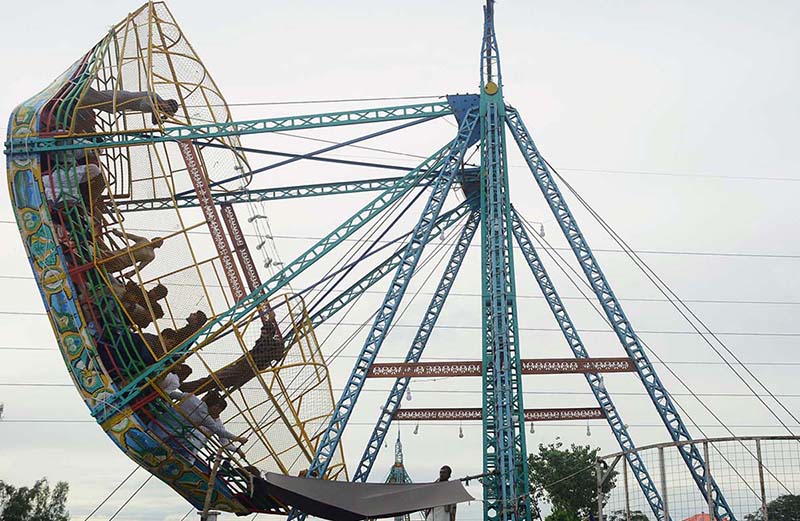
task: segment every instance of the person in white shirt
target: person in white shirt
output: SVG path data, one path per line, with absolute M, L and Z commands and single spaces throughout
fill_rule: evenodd
M 224 399 L 216 393 L 207 393 L 202 400 L 193 394 L 173 390 L 170 395 L 174 398 L 180 397 L 180 402 L 176 405 L 180 412 L 161 419 L 160 423 L 153 422 L 148 426 L 151 433 L 173 447 L 193 464 L 197 457 L 198 452 L 202 449 L 211 437 L 216 436 L 223 447 L 231 446 L 231 442 L 246 443 L 248 438 L 244 436 L 238 436 L 227 430 L 219 418 L 227 405 Z
M 186 394 L 179 390 L 180 385 L 191 375 L 192 371 L 191 367 L 186 364 L 180 364 L 174 368 L 171 372 L 164 376 L 157 384 L 166 395 L 176 400 L 180 400 Z
M 435 507 L 426 511 L 425 516 L 425 521 L 455 521 L 456 517 L 456 504 L 452 504 Z M 451 476 L 452 472 L 451 468 L 445 464 L 440 470 L 438 482 L 448 481 Z

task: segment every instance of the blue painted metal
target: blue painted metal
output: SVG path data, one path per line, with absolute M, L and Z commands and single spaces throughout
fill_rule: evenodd
M 577 259 L 624 349 L 635 365 L 639 376 L 647 392 L 655 406 L 673 441 L 692 441 L 691 436 L 668 392 L 658 376 L 630 322 L 610 286 L 586 240 L 520 116 L 514 109 L 509 107 L 506 116 L 506 121 L 523 155 L 553 214 Z M 701 494 L 706 497 L 707 487 L 711 489 L 711 498 L 717 518 L 735 521 L 735 517 L 713 476 L 706 476 L 704 460 L 696 444 L 679 445 L 679 450 Z
M 442 164 L 450 159 L 450 153 L 457 142 L 454 141 L 440 149 L 424 161 L 414 170 L 370 202 L 299 256 L 246 297 L 224 312 L 215 317 L 196 333 L 168 355 L 153 364 L 106 401 L 112 405 L 98 406 L 93 413 L 99 422 L 108 418 L 109 412 L 122 407 L 136 397 L 148 383 L 162 373 L 164 369 L 187 353 L 195 345 L 211 339 L 226 327 L 250 313 L 276 292 L 395 202 L 412 189 L 430 172 L 439 169 Z M 447 171 L 443 170 L 440 177 Z
M 464 119 L 446 158 L 440 174 L 433 186 L 427 203 L 417 223 L 382 304 L 377 314 L 353 369 L 333 413 L 328 427 L 320 440 L 315 457 L 309 468 L 309 474 L 323 479 L 331 459 L 337 448 L 354 406 L 360 394 L 368 372 L 384 341 L 423 251 L 430 234 L 463 159 L 467 141 L 478 121 L 478 115 L 473 112 Z M 300 514 L 295 511 L 290 518 Z
M 657 520 L 664 520 L 663 501 L 652 478 L 639 454 L 635 450 L 636 446 L 613 402 L 600 374 L 586 372 L 585 377 L 599 405 L 602 410 L 621 449 L 625 454 L 628 464 Z M 523 255 L 527 262 L 575 358 L 589 358 L 589 354 L 557 292 L 516 210 L 512 208 L 511 219 L 512 230 Z
M 531 520 L 531 510 L 527 452 L 524 428 L 524 412 L 519 351 L 512 239 L 510 231 L 510 207 L 508 195 L 508 176 L 506 146 L 503 122 L 505 109 L 502 93 L 499 53 L 494 27 L 494 0 L 488 0 L 484 10 L 484 29 L 481 66 L 481 165 L 483 173 L 480 183 L 482 223 L 481 227 L 483 280 L 482 290 L 483 374 L 483 471 L 490 475 L 484 479 L 484 520 Z
M 311 314 L 310 319 L 315 328 L 330 318 L 347 305 L 358 298 L 366 291 L 389 273 L 397 268 L 402 260 L 405 246 L 396 251 L 379 265 L 339 294 L 318 311 Z M 431 231 L 427 242 L 439 237 L 449 228 L 470 212 L 475 200 L 462 202 L 459 206 L 444 214 L 440 215 Z
M 172 141 L 206 139 L 283 131 L 299 130 L 369 123 L 396 121 L 451 114 L 449 104 L 442 102 L 357 110 L 232 122 L 212 123 L 201 125 L 167 127 L 162 130 L 157 129 L 139 132 L 108 134 L 94 134 L 83 137 L 55 137 L 16 138 L 5 141 L 5 153 L 9 156 L 13 155 L 77 149 L 119 147 Z
M 443 307 L 480 223 L 480 211 L 474 210 L 469 216 L 455 246 L 405 359 L 406 363 L 414 363 L 419 361 L 423 353 Z M 410 378 L 396 379 L 384 405 L 356 470 L 351 481 L 366 481 L 378 455 L 392 422 L 394 413 L 398 409 L 409 384 Z
M 451 108 L 456 119 L 460 125 L 463 120 L 471 109 L 479 109 L 480 101 L 480 96 L 473 94 L 465 94 L 463 95 L 448 95 L 447 100 Z M 476 127 L 472 134 L 467 141 L 467 146 L 471 146 L 479 141 L 481 136 L 480 127 Z

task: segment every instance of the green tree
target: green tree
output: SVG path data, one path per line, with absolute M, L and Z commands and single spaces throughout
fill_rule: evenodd
M 17 488 L 0 480 L 0 521 L 69 521 L 69 515 L 66 508 L 66 502 L 69 485 L 65 482 L 58 482 L 51 492 L 47 479 L 43 478 L 35 483 L 32 488 L 24 487 Z
M 800 520 L 800 496 L 796 495 L 783 495 L 771 501 L 767 505 L 767 512 L 769 521 L 795 521 Z M 745 521 L 763 521 L 762 511 L 759 509 L 758 511 L 745 517 Z
M 537 509 L 542 502 L 549 501 L 553 508 L 553 515 L 546 517 L 547 521 L 572 521 L 572 517 L 551 517 L 555 516 L 571 515 L 578 519 L 587 518 L 590 512 L 595 512 L 597 503 L 597 484 L 595 472 L 595 463 L 599 448 L 593 449 L 589 446 L 578 446 L 573 444 L 566 450 L 561 442 L 547 445 L 539 444 L 538 453 L 529 455 L 529 476 L 535 505 Z M 615 487 L 617 472 L 613 470 L 602 488 L 606 494 Z
M 544 521 L 582 521 L 576 514 L 567 512 L 561 509 L 557 509 L 546 517 Z

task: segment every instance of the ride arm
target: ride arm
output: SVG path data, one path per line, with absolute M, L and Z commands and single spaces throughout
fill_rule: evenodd
M 423 353 L 446 300 L 477 230 L 480 220 L 480 211 L 474 209 L 470 214 L 463 228 L 428 307 L 405 359 L 405 363 L 415 363 L 419 361 Z M 410 378 L 398 378 L 391 389 L 353 477 L 352 481 L 366 481 L 390 427 L 395 412 L 398 408 L 409 384 Z
M 119 147 L 185 140 L 208 139 L 283 131 L 290 131 L 343 126 L 366 123 L 375 123 L 425 118 L 438 115 L 453 114 L 448 102 L 430 103 L 324 113 L 253 120 L 211 123 L 199 125 L 175 126 L 138 132 L 95 134 L 84 136 L 14 138 L 6 141 L 6 155 L 25 154 L 77 149 Z
M 359 211 L 288 264 L 264 283 L 229 309 L 213 318 L 206 325 L 166 356 L 149 367 L 115 394 L 113 401 L 115 407 L 122 407 L 138 395 L 151 379 L 162 373 L 166 367 L 183 356 L 195 346 L 211 340 L 230 324 L 246 316 L 272 295 L 341 243 L 416 186 L 427 173 L 438 168 L 445 159 L 454 143 L 450 143 L 433 154 L 403 178 L 402 182 L 398 182 L 363 207 Z M 107 406 L 99 406 L 92 412 L 95 417 L 105 419 L 115 408 Z
M 578 261 L 609 322 L 629 357 L 634 363 L 640 378 L 673 441 L 693 441 L 672 398 L 658 376 L 653 365 L 631 323 L 628 319 L 577 223 L 550 171 L 518 113 L 511 107 L 507 107 L 506 122 L 553 214 Z M 735 517 L 722 492 L 712 476 L 707 476 L 704 459 L 694 443 L 678 445 L 683 459 L 703 497 L 707 498 L 707 486 L 710 490 L 717 518 L 735 521 Z

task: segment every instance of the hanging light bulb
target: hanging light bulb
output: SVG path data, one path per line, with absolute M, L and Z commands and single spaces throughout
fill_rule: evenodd
M 261 250 L 264 246 L 266 242 L 266 240 L 262 240 L 257 246 L 256 248 L 257 250 Z
M 384 438 L 384 448 L 388 448 L 388 444 Z
M 531 422 L 530 425 L 530 434 L 535 434 L 534 422 Z
M 411 401 L 412 399 L 412 393 L 410 387 L 407 387 L 406 398 L 407 401 Z
M 462 439 L 464 438 L 464 435 L 463 428 L 460 424 L 459 429 L 459 438 Z
M 272 266 L 273 262 L 274 261 L 270 258 L 268 256 L 264 264 L 264 268 L 268 269 L 269 268 Z
M 591 437 L 591 432 L 589 423 L 587 420 L 586 429 L 586 435 L 587 437 Z
M 414 436 L 415 435 L 418 435 L 419 431 L 419 422 L 417 422 L 413 431 Z
M 545 237 L 545 231 L 543 223 L 540 223 L 540 226 L 538 231 L 538 235 L 543 238 Z
M 256 214 L 248 218 L 248 223 L 251 223 L 260 218 L 263 219 L 267 219 L 266 215 Z

